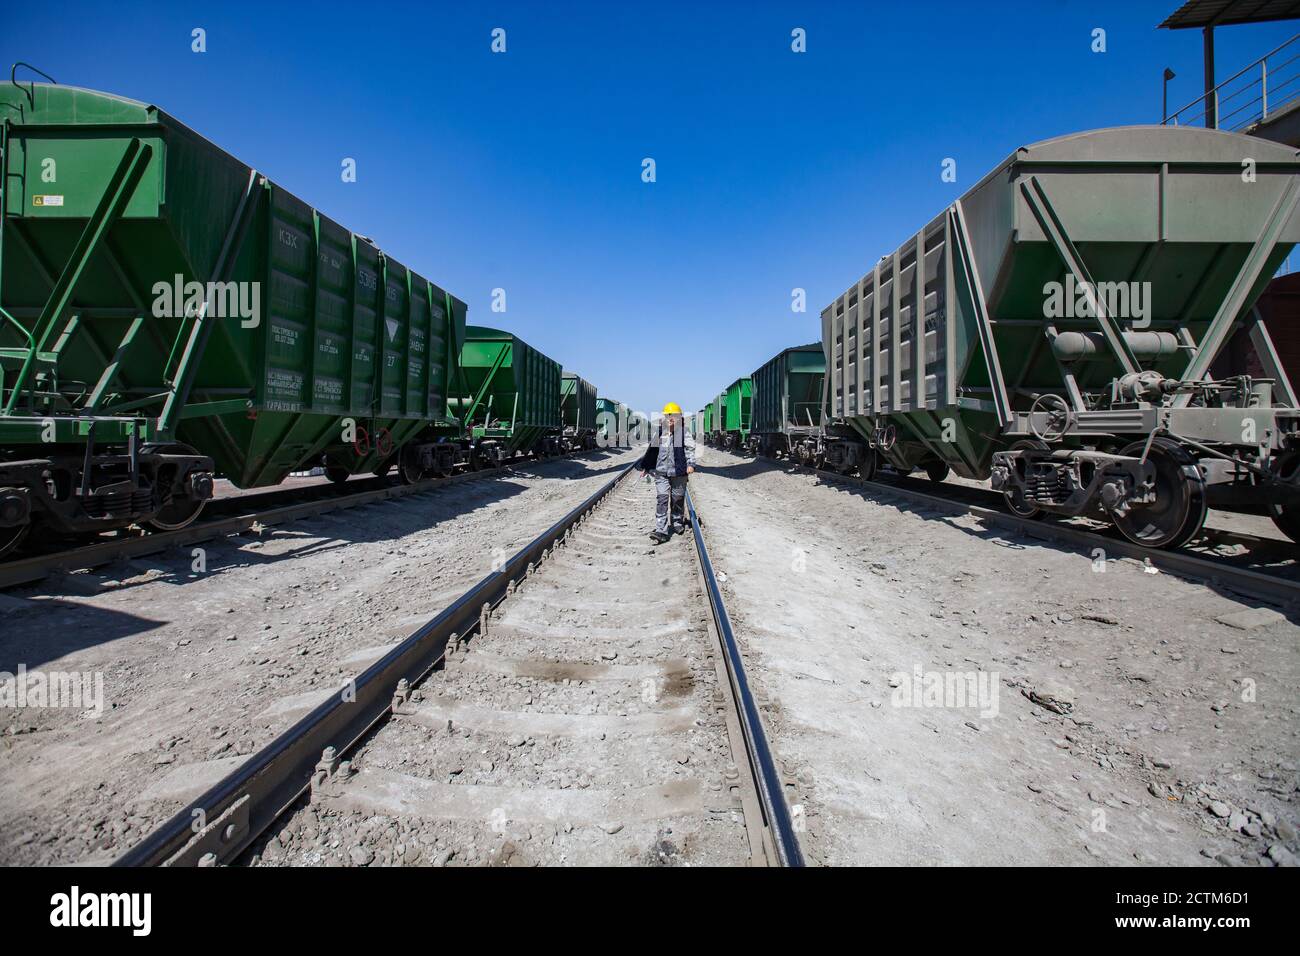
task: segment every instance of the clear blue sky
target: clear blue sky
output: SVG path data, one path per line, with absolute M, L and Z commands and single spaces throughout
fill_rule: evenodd
M 469 303 L 471 322 L 507 328 L 596 383 L 601 392 L 648 410 L 674 399 L 690 410 L 785 347 L 819 339 L 820 309 L 1020 144 L 1083 129 L 1159 121 L 1161 70 L 1172 67 L 1171 109 L 1201 92 L 1201 33 L 1155 29 L 1180 2 L 735 3 L 520 4 L 366 3 L 51 3 L 9 3 L 0 15 L 2 61 L 28 60 L 64 82 L 156 103 L 221 146 Z M 1219 29 L 1217 64 L 1221 80 L 1300 30 L 1286 22 Z M 342 158 L 357 159 L 358 182 L 340 181 Z M 791 313 L 793 287 L 807 289 L 808 312 Z M 957 159 L 957 184 L 939 179 L 944 157 Z M 191 53 L 192 28 L 207 30 L 207 53 Z M 491 53 L 491 30 L 506 29 L 507 53 Z M 507 313 L 491 312 L 491 290 L 505 288 Z M 791 30 L 807 31 L 807 53 L 791 52 Z M 1106 29 L 1106 53 L 1090 52 L 1094 27 Z M 645 157 L 656 160 L 657 183 L 640 180 Z

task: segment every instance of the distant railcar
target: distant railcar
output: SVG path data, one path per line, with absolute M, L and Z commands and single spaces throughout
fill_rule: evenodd
M 561 415 L 561 365 L 508 331 L 467 325 L 461 357 L 464 391 L 450 400 L 448 412 L 465 423 L 472 467 L 489 467 L 519 455 L 531 453 L 544 457 L 560 453 L 563 422 Z
M 616 400 L 598 396 L 596 400 L 596 418 L 597 442 L 602 447 L 622 447 L 626 442 L 627 421 L 628 411 L 627 406 Z
M 697 440 L 705 444 L 712 444 L 713 403 L 710 402 L 697 412 L 696 417 L 698 423 L 695 435 Z
M 648 440 L 649 436 L 650 422 L 647 418 L 629 408 L 627 412 L 627 438 L 629 445 L 636 445 Z
M 561 378 L 561 408 L 563 423 L 562 442 L 565 452 L 594 449 L 596 445 L 596 434 L 597 396 L 595 386 L 573 372 L 563 371 Z
M 758 454 L 768 457 L 793 457 L 806 464 L 814 462 L 821 441 L 823 389 L 826 365 L 821 342 L 784 349 L 753 373 L 752 440 Z
M 752 450 L 750 438 L 753 412 L 753 383 L 751 378 L 743 377 L 732 383 L 718 398 L 722 410 L 721 419 L 721 427 L 717 429 L 719 446 L 729 449 Z
M 709 407 L 709 419 L 707 437 L 710 444 L 719 447 L 725 447 L 726 425 L 726 395 L 725 390 L 711 401 Z

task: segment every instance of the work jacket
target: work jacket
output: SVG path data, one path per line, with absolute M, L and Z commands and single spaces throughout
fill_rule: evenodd
M 668 431 L 661 422 L 657 434 L 649 444 L 640 462 L 640 468 L 644 471 L 652 471 L 659 475 L 666 477 L 685 476 L 688 468 L 695 466 L 695 441 L 684 423 L 675 431 Z

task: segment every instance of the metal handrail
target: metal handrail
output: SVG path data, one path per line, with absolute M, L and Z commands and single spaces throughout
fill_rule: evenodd
M 1162 125 L 1208 125 L 1212 114 L 1215 120 L 1212 128 L 1239 131 L 1269 118 L 1270 110 L 1269 100 L 1271 92 L 1274 102 L 1272 113 L 1276 114 L 1279 106 L 1288 105 L 1300 97 L 1300 91 L 1294 88 L 1279 100 L 1278 92 L 1295 83 L 1300 77 L 1300 67 L 1293 67 L 1300 59 L 1300 48 L 1293 52 L 1281 62 L 1270 66 L 1269 60 L 1300 40 L 1300 34 L 1297 34 L 1182 107 L 1162 119 Z M 1225 116 L 1221 111 L 1222 106 L 1235 98 L 1251 92 L 1256 94 L 1253 98 L 1239 105 Z M 1248 74 L 1258 69 L 1258 75 L 1231 92 L 1226 88 Z M 1249 110 L 1244 119 L 1230 125 L 1223 121 Z M 1292 67 L 1292 72 L 1278 81 L 1279 72 Z M 1201 111 L 1194 113 L 1189 112 L 1198 106 Z
M 12 64 L 10 82 L 27 96 L 30 105 L 34 110 L 34 81 L 30 81 L 25 89 L 16 79 L 16 72 L 19 67 L 24 67 L 40 75 L 52 83 L 57 85 L 57 81 L 52 76 L 24 61 L 18 61 Z

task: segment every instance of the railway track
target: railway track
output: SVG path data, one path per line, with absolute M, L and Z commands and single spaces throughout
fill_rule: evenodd
M 1026 535 L 1083 550 L 1095 558 L 1099 551 L 1105 558 L 1128 557 L 1155 568 L 1284 606 L 1300 601 L 1300 566 L 1295 561 L 1296 548 L 1281 542 L 1234 532 L 1212 531 L 1182 550 L 1149 549 L 1133 544 L 1113 530 L 1055 518 L 1025 518 L 1012 514 L 999 504 L 1001 496 L 990 490 L 955 484 L 924 482 L 902 475 L 887 479 L 865 479 L 783 461 L 752 459 L 776 468 L 791 467 L 816 474 L 827 483 L 846 488 L 857 487 L 886 493 L 924 507 L 969 514 L 985 522 Z
M 399 821 L 412 846 L 418 833 L 460 862 L 509 864 L 802 865 L 802 859 L 783 781 L 770 752 L 693 506 L 690 536 L 653 549 L 645 537 L 646 492 L 629 477 L 631 465 L 363 673 L 116 861 L 118 865 L 207 865 L 239 861 L 264 849 L 277 822 L 288 819 L 323 836 L 277 862 L 320 863 L 321 846 L 355 850 L 358 861 L 373 860 L 366 820 Z M 382 859 L 410 858 L 381 845 Z
M 522 465 L 582 456 L 592 452 L 578 452 L 541 460 L 532 455 L 495 467 L 402 485 L 396 478 L 365 478 L 340 485 L 324 482 L 304 487 L 281 488 L 214 499 L 192 525 L 172 531 L 147 531 L 131 529 L 115 536 L 0 561 L 0 590 L 42 580 L 53 573 L 88 570 L 118 561 L 154 554 L 176 547 L 183 547 L 334 511 L 407 496 L 504 474 Z

